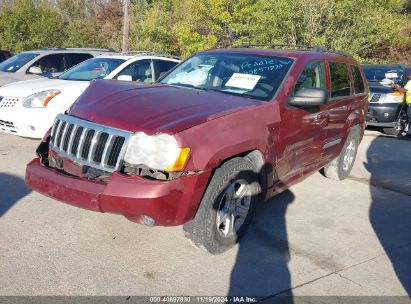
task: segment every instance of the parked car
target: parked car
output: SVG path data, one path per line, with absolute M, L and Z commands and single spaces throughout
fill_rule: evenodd
M 13 55 L 8 51 L 4 50 L 0 50 L 0 63 L 11 57 Z
M 359 144 L 363 136 L 368 100 L 368 88 L 359 64 L 351 57 L 320 49 L 305 50 L 279 50 L 244 47 L 200 52 L 183 62 L 154 85 L 145 86 L 109 80 L 97 80 L 83 93 L 67 114 L 58 115 L 52 129 L 44 138 L 37 151 L 38 156 L 27 165 L 26 183 L 38 192 L 75 206 L 96 211 L 120 214 L 132 221 L 150 226 L 170 226 L 184 224 L 184 232 L 196 245 L 214 253 L 220 253 L 232 247 L 247 229 L 258 200 L 268 199 L 322 168 L 327 177 L 338 180 L 346 178 L 352 169 Z
M 42 48 L 34 50 L 20 53 L 9 58 L 1 63 L 0 64 L 0 86 L 13 82 L 44 77 L 51 77 L 56 76 L 83 61 L 96 56 L 106 53 L 112 53 L 112 50 L 100 49 L 76 48 Z
M 151 83 L 157 79 L 159 75 L 166 72 L 179 63 L 178 59 L 172 57 L 150 52 L 137 52 L 132 54 L 109 54 L 89 59 L 81 63 L 54 79 L 44 78 L 13 83 L 0 88 L 0 131 L 11 134 L 34 138 L 42 138 L 51 127 L 57 114 L 65 112 L 83 92 L 89 85 L 91 80 L 100 78 L 125 80 L 146 83 Z
M 400 85 L 403 87 L 407 81 L 406 72 L 407 66 L 403 65 L 380 65 L 364 64 L 362 67 L 370 87 L 370 102 L 366 119 L 366 124 L 370 126 L 382 127 L 383 132 L 387 134 L 396 136 L 402 134 L 406 127 L 408 122 L 405 98 L 405 94 L 392 89 L 389 84 L 391 81 Z

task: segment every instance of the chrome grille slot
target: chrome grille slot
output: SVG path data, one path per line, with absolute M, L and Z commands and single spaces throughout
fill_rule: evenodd
M 83 147 L 81 154 L 81 157 L 84 159 L 88 159 L 89 154 L 92 140 L 94 136 L 95 132 L 96 131 L 92 130 L 89 129 L 86 134 L 84 142 Z
M 110 172 L 112 172 L 118 169 L 124 156 L 127 143 L 132 133 L 130 132 L 103 126 L 67 115 L 61 114 L 57 116 L 52 128 L 50 143 L 50 149 L 62 156 L 83 165 Z
M 98 141 L 96 145 L 95 151 L 93 157 L 93 161 L 97 163 L 101 162 L 102 157 L 109 135 L 108 133 L 104 132 L 100 134 Z
M 124 138 L 120 137 L 116 137 L 114 140 L 114 142 L 110 153 L 108 157 L 107 163 L 109 166 L 113 166 L 117 163 L 118 159 L 119 152 L 124 142 Z
M 82 127 L 77 127 L 74 137 L 72 146 L 70 151 L 72 155 L 77 155 L 78 148 L 79 146 L 80 138 L 83 132 L 84 128 Z
M 66 122 L 64 121 L 62 121 L 60 125 L 57 133 L 56 142 L 55 141 L 56 146 L 60 148 L 61 147 L 61 143 L 64 131 L 66 126 Z

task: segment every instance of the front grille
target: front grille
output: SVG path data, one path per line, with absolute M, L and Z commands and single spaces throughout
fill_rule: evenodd
M 375 103 L 378 102 L 381 97 L 381 94 L 379 93 L 375 93 L 373 94 L 372 95 L 370 101 L 371 103 Z
M 15 106 L 16 104 L 20 99 L 21 98 L 5 97 L 0 97 L 0 108 L 11 108 Z
M 124 155 L 127 142 L 132 133 L 125 131 L 108 127 L 93 123 L 67 115 L 59 114 L 52 127 L 50 143 L 50 149 L 62 156 L 77 162 L 81 164 L 105 171 L 112 172 L 119 168 Z
M 13 122 L 10 121 L 0 120 L 0 130 L 7 132 L 16 133 L 16 128 L 13 123 Z

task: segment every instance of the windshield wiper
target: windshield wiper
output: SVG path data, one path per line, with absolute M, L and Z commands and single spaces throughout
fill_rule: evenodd
M 205 87 L 201 87 L 190 84 L 182 83 L 162 83 L 164 84 L 173 85 L 183 87 L 192 88 L 201 90 L 205 90 L 205 91 L 209 90 L 209 89 Z

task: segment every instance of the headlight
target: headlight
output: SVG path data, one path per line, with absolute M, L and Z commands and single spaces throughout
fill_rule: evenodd
M 404 95 L 402 93 L 398 92 L 393 92 L 395 93 L 386 94 L 386 96 L 384 100 L 382 101 L 385 103 L 402 103 L 404 100 Z
M 24 99 L 22 103 L 24 107 L 29 108 L 37 108 L 46 107 L 50 100 L 62 92 L 58 91 L 60 90 L 48 90 L 46 91 L 38 92 L 31 95 Z
M 181 171 L 184 167 L 189 155 L 190 149 L 188 148 L 179 148 L 176 140 L 173 136 L 166 134 L 159 134 L 152 136 L 147 135 L 141 131 L 133 135 L 129 141 L 124 160 L 128 163 L 134 165 L 144 165 L 152 169 L 168 171 Z

